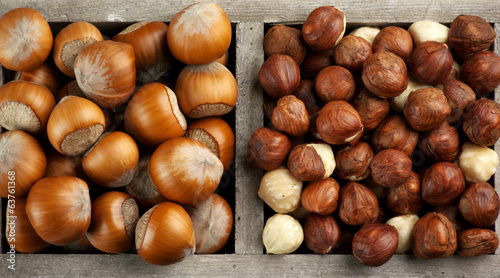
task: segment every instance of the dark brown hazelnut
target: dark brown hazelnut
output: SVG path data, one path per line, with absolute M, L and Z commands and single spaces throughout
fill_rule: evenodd
M 393 187 L 398 186 L 402 184 L 409 179 L 412 171 L 412 163 L 410 158 L 403 152 L 399 150 L 393 149 L 385 149 L 375 155 L 370 165 L 371 175 L 374 181 L 378 184 L 387 187 Z
M 277 168 L 284 163 L 292 147 L 292 143 L 288 136 L 276 130 L 266 127 L 258 127 L 252 135 L 248 142 L 247 151 L 247 155 L 251 163 L 264 170 L 272 170 Z
M 468 85 L 461 81 L 457 79 L 446 79 L 442 84 L 442 90 L 448 100 L 451 109 L 451 113 L 447 120 L 451 124 L 458 122 L 461 118 L 466 108 L 474 102 L 476 98 L 476 94 Z
M 406 65 L 403 59 L 391 52 L 381 51 L 382 52 L 377 52 L 368 57 L 363 65 L 362 78 L 363 83 L 370 92 L 377 96 L 387 98 L 398 96 L 405 90 L 408 85 L 408 74 Z
M 374 130 L 386 117 L 389 114 L 391 107 L 388 99 L 381 98 L 376 96 L 369 92 L 366 88 L 362 88 L 356 95 L 353 101 L 352 105 L 358 112 L 362 120 L 363 125 L 366 132 Z
M 301 30 L 285 25 L 280 24 L 272 27 L 266 32 L 264 39 L 264 52 L 268 57 L 274 54 L 284 54 L 289 56 L 293 58 L 298 65 L 300 65 L 304 59 L 306 55 L 307 51 L 307 45 L 303 39 Z
M 346 28 L 346 22 L 344 14 L 342 11 L 333 6 L 320 6 L 322 7 L 315 8 L 307 17 L 302 27 L 303 38 L 307 44 L 313 51 L 320 52 L 328 52 L 333 50 L 343 36 Z
M 458 200 L 465 189 L 465 180 L 461 169 L 450 162 L 439 162 L 432 165 L 425 173 L 422 178 L 422 196 L 425 202 L 434 206 L 438 206 L 449 205 Z
M 451 109 L 448 103 L 448 101 L 442 90 L 433 87 L 429 87 L 416 90 L 410 93 L 407 99 L 403 112 L 407 121 L 411 127 L 418 131 L 429 131 L 436 128 L 444 122 L 448 118 L 451 113 Z
M 475 257 L 484 255 L 492 253 L 495 253 L 499 245 L 499 239 L 497 234 L 493 230 L 478 228 L 472 228 L 468 229 L 462 230 L 457 233 L 457 252 L 460 256 L 467 257 Z
M 355 144 L 363 134 L 364 128 L 359 114 L 348 102 L 342 101 L 330 101 L 320 111 L 318 116 L 316 119 L 316 128 L 322 140 L 329 144 L 336 145 L 351 144 Z
M 353 145 L 347 145 L 336 151 L 335 156 L 336 163 L 335 172 L 339 178 L 346 180 L 353 181 L 359 181 L 364 179 L 370 175 L 370 165 L 374 155 L 373 151 L 369 144 L 365 142 L 360 141 Z
M 336 66 L 330 66 L 323 69 L 319 72 L 315 80 L 315 85 L 316 93 L 321 100 L 325 103 L 332 101 L 342 100 L 347 101 L 351 100 L 355 94 L 355 81 L 354 77 L 351 72 L 347 69 L 343 67 L 335 65 Z
M 318 181 L 329 177 L 333 172 L 335 168 L 335 161 L 332 149 L 328 144 L 322 143 L 305 143 L 295 146 L 289 153 L 287 165 L 294 177 L 302 181 Z
M 418 45 L 414 50 L 408 60 L 408 69 L 420 82 L 434 86 L 442 83 L 449 74 L 453 65 L 453 57 L 447 46 L 442 43 L 434 41 L 427 41 Z
M 343 37 L 334 49 L 333 54 L 334 61 L 338 65 L 346 68 L 352 72 L 357 73 L 361 71 L 364 62 L 372 53 L 372 48 L 370 43 L 365 39 L 361 37 L 352 35 L 347 36 Z
M 278 99 L 286 95 L 291 95 L 298 86 L 300 81 L 300 69 L 297 63 L 290 56 L 282 54 L 274 54 L 267 58 L 267 60 L 261 65 L 258 76 L 261 85 L 267 94 L 274 98 Z
M 462 195 L 459 202 L 458 207 L 465 220 L 478 227 L 487 227 L 493 225 L 498 217 L 500 210 L 500 202 L 499 197 L 494 188 L 488 182 L 478 182 L 469 186 Z
M 319 112 L 323 105 L 320 100 L 316 94 L 315 87 L 315 82 L 311 80 L 307 79 L 302 79 L 299 85 L 292 95 L 294 95 L 303 102 L 309 115 L 311 116 Z
M 481 17 L 472 15 L 458 15 L 452 22 L 450 26 L 449 39 L 450 45 L 459 52 L 466 54 L 473 53 L 486 49 L 494 42 L 496 35 L 494 28 Z
M 286 95 L 278 100 L 276 108 L 273 111 L 271 119 L 273 126 L 277 129 L 291 136 L 295 137 L 299 137 L 305 135 L 309 130 L 309 116 L 307 112 L 306 108 L 303 102 L 293 95 Z
M 328 215 L 332 213 L 336 210 L 338 206 L 338 202 L 340 186 L 336 180 L 330 177 L 319 181 L 317 181 L 308 183 L 306 187 L 303 190 L 301 197 L 301 203 L 304 208 L 308 211 L 321 215 Z
M 402 184 L 398 186 L 389 188 L 387 191 L 386 200 L 386 204 L 389 209 L 394 212 L 401 214 L 418 213 L 422 207 L 423 203 L 423 199 L 421 193 L 421 176 L 414 172 L 411 172 L 410 178 L 409 178 Z
M 436 162 L 442 161 L 453 162 L 458 156 L 460 149 L 460 145 L 459 134 L 456 128 L 455 128 L 445 121 L 438 127 L 428 132 L 421 133 L 418 145 L 418 149 L 423 153 L 425 157 L 429 158 L 431 161 Z
M 304 241 L 307 247 L 312 251 L 319 254 L 326 254 L 331 253 L 340 238 L 341 232 L 340 228 L 333 216 L 329 215 L 320 215 L 312 213 L 308 215 L 303 225 Z
M 395 114 L 385 118 L 373 132 L 370 141 L 371 145 L 376 153 L 386 149 L 396 149 L 404 152 L 407 156 L 411 155 L 418 143 L 418 132 L 411 128 L 403 115 Z
M 381 29 L 379 33 L 375 36 L 372 48 L 374 53 L 376 52 L 385 51 L 391 52 L 402 58 L 405 61 L 407 61 L 411 54 L 413 50 L 413 41 L 412 37 L 408 31 L 400 27 L 394 26 L 388 26 L 382 29 Z
M 300 70 L 302 78 L 314 80 L 318 73 L 324 68 L 329 66 L 334 65 L 334 60 L 332 54 L 327 52 L 321 53 L 309 51 L 306 56 L 303 62 L 300 66 Z
M 352 251 L 355 258 L 361 263 L 365 265 L 374 267 L 383 265 L 385 263 L 393 256 L 398 246 L 399 239 L 398 232 L 395 227 L 387 224 L 375 223 L 368 223 L 363 226 L 354 236 L 352 243 Z
M 429 212 L 419 219 L 415 224 L 412 231 L 412 248 L 413 252 L 418 258 L 423 259 L 444 258 L 453 255 L 457 248 L 457 233 L 452 223 L 442 214 L 433 212 Z
M 500 104 L 493 100 L 485 98 L 478 99 L 470 106 L 466 110 L 463 116 L 463 129 L 469 139 L 477 145 L 486 146 L 491 146 L 495 144 L 500 137 Z
M 367 223 L 371 223 L 377 220 L 379 212 L 379 205 L 378 200 L 373 191 L 364 185 L 356 182 L 349 182 L 340 188 L 338 212 L 342 222 L 349 225 L 361 225 Z
M 433 211 L 437 213 L 440 213 L 446 217 L 451 222 L 452 222 L 456 230 L 458 231 L 469 227 L 470 225 L 463 217 L 460 212 L 458 208 L 458 202 L 449 205 L 439 206 L 434 207 Z
M 277 99 L 271 97 L 267 94 L 264 94 L 263 103 L 264 114 L 270 119 L 271 119 L 274 108 L 276 108 L 277 104 Z
M 464 61 L 461 65 L 460 74 L 460 80 L 464 82 L 472 88 L 476 94 L 484 95 L 493 91 L 500 83 L 500 57 L 495 52 L 489 51 L 481 51 L 476 53 L 475 53 Z

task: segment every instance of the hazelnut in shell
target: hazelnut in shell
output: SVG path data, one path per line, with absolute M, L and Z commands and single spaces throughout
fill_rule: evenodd
M 386 117 L 377 127 L 373 132 L 370 139 L 370 143 L 376 153 L 377 153 L 385 149 L 396 149 L 402 151 L 408 156 L 412 154 L 417 145 L 419 136 L 418 132 L 413 129 L 408 123 L 403 115 L 395 114 Z
M 349 35 L 342 38 L 333 51 L 333 57 L 336 64 L 346 68 L 352 72 L 357 73 L 361 71 L 364 62 L 372 53 L 372 47 L 370 43 L 362 37 L 354 35 Z
M 414 172 L 411 172 L 410 178 L 408 179 L 402 184 L 398 186 L 389 188 L 386 195 L 386 204 L 389 209 L 394 212 L 399 214 L 403 214 L 418 213 L 422 207 L 423 203 L 421 181 L 421 176 Z
M 355 93 L 355 80 L 353 75 L 348 69 L 338 65 L 333 65 L 335 66 L 330 66 L 323 69 L 319 72 L 315 79 L 315 87 L 316 93 L 321 100 L 325 103 L 332 101 L 339 101 L 337 100 L 350 101 L 354 97 Z
M 381 98 L 376 96 L 369 92 L 366 88 L 362 88 L 356 95 L 353 100 L 352 105 L 358 112 L 362 120 L 363 125 L 366 132 L 374 130 L 386 117 L 389 113 L 391 109 L 390 103 L 388 99 Z

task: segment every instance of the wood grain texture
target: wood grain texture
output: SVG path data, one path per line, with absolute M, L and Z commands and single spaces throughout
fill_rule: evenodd
M 500 55 L 500 22 L 498 22 L 494 24 L 494 28 L 497 35 L 497 36 L 494 42 L 493 49 L 496 54 Z M 494 176 L 493 181 L 495 189 L 498 195 L 500 195 L 500 175 L 499 177 L 500 169 L 500 163 L 497 167 L 496 173 Z M 500 103 L 500 87 L 497 87 L 494 92 L 494 100 L 499 103 Z M 496 232 L 499 238 L 500 238 L 500 217 L 495 221 L 495 226 Z M 495 143 L 493 147 L 497 154 L 500 154 L 500 140 Z M 496 255 L 500 255 L 500 248 L 497 248 L 496 252 L 495 253 Z
M 324 5 L 334 5 L 343 10 L 349 22 L 371 23 L 410 22 L 424 19 L 435 20 L 443 22 L 451 22 L 457 15 L 466 13 L 480 15 L 490 22 L 498 21 L 500 17 L 500 1 L 492 0 L 444 0 L 440 1 L 432 0 L 373 0 L 369 1 L 361 0 L 339 0 L 335 1 L 323 0 L 299 0 L 279 1 L 257 0 L 252 1 L 244 0 L 220 0 L 215 2 L 219 3 L 226 11 L 231 21 L 236 22 L 246 21 L 291 23 L 304 21 L 307 16 L 314 8 Z M 33 8 L 41 12 L 49 21 L 58 22 L 70 22 L 78 20 L 84 20 L 94 22 L 102 22 L 115 21 L 129 22 L 145 20 L 153 20 L 168 21 L 179 11 L 186 6 L 197 1 L 173 1 L 151 0 L 142 1 L 130 0 L 110 0 L 104 1 L 82 0 L 53 0 L 49 1 L 17 0 L 2 0 L 0 7 L 0 16 L 14 8 L 25 6 Z

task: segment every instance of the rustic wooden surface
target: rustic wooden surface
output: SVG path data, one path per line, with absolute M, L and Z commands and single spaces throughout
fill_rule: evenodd
M 136 255 L 129 254 L 109 255 L 36 255 L 16 254 L 16 272 L 7 269 L 7 254 L 0 255 L 0 277 L 166 277 L 194 276 L 211 277 L 361 277 L 369 276 L 382 277 L 498 277 L 500 272 L 500 253 L 479 258 L 462 258 L 456 255 L 450 258 L 424 261 L 410 255 L 394 257 L 382 267 L 374 268 L 362 266 L 350 255 L 293 255 L 279 256 L 263 254 L 261 235 L 264 219 L 263 204 L 256 192 L 263 172 L 247 162 L 246 155 L 246 144 L 253 131 L 263 123 L 262 102 L 262 90 L 258 84 L 257 73 L 264 58 L 262 46 L 264 23 L 301 23 L 314 8 L 323 5 L 335 5 L 343 10 L 351 26 L 367 25 L 408 24 L 415 21 L 426 19 L 449 23 L 459 14 L 473 14 L 481 16 L 489 22 L 500 22 L 500 1 L 492 0 L 463 1 L 453 0 L 426 0 L 414 1 L 384 0 L 363 1 L 359 0 L 319 1 L 290 0 L 286 1 L 264 1 L 225 0 L 217 1 L 227 12 L 236 29 L 236 76 L 239 88 L 239 95 L 236 110 L 236 161 L 235 254 L 219 255 L 196 255 L 179 264 L 168 266 L 154 266 L 146 263 Z M 0 0 L 0 16 L 13 8 L 25 6 L 37 9 L 52 23 L 84 20 L 98 24 L 107 30 L 120 29 L 130 23 L 145 20 L 169 21 L 179 10 L 196 1 L 163 1 L 109 0 L 102 2 L 86 0 Z M 500 178 L 494 178 L 495 189 L 500 193 Z M 496 38 L 495 51 L 500 54 L 500 39 Z M 500 102 L 500 89 L 496 89 L 495 99 Z M 2 232 L 4 237 L 4 217 L 1 216 Z M 495 151 L 500 152 L 500 141 L 495 146 Z M 0 85 L 4 81 L 0 66 Z M 496 23 L 495 28 L 500 35 L 500 25 Z M 500 227 L 500 218 L 495 226 Z
M 500 18 L 498 22 L 494 24 L 494 28 L 497 35 L 496 39 L 493 46 L 494 50 L 496 54 L 500 55 Z M 497 167 L 496 175 L 494 177 L 494 186 L 496 190 L 496 191 L 500 196 L 500 176 L 497 174 L 500 173 L 500 163 Z M 494 95 L 494 100 L 499 103 L 500 103 L 500 87 L 496 87 Z M 500 239 L 500 216 L 496 221 L 495 225 L 496 229 L 496 232 Z M 495 143 L 495 144 L 493 148 L 498 153 L 496 154 L 500 154 L 500 140 Z M 498 259 L 500 260 L 500 248 L 498 248 L 495 254 L 499 257 Z

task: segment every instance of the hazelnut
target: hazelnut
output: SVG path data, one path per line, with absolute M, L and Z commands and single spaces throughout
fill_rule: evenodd
M 373 191 L 364 185 L 356 182 L 349 182 L 340 188 L 338 212 L 341 221 L 349 225 L 360 225 L 373 222 L 377 219 L 379 212 L 379 205 L 378 200 Z
M 493 91 L 500 83 L 500 57 L 495 52 L 489 51 L 480 51 L 467 58 L 461 65 L 459 79 L 471 87 L 476 94 L 484 95 Z
M 291 216 L 284 214 L 275 214 L 266 221 L 263 231 L 263 243 L 267 253 L 270 254 L 286 254 L 294 252 L 302 244 L 304 237 L 303 229 L 299 222 Z
M 294 147 L 290 152 L 287 165 L 293 175 L 301 181 L 316 181 L 324 179 L 332 175 L 335 168 L 335 163 L 334 154 L 331 147 L 327 144 L 323 143 L 304 143 Z
M 411 172 L 410 178 L 409 178 L 402 184 L 398 186 L 389 188 L 387 191 L 386 200 L 386 204 L 389 209 L 394 212 L 401 214 L 418 213 L 422 207 L 423 203 L 421 183 L 421 176 L 414 172 Z
M 340 66 L 336 65 L 327 67 L 321 70 L 316 77 L 315 81 L 315 85 L 316 93 L 323 102 L 326 103 L 333 101 L 341 100 L 348 101 L 354 97 L 355 93 L 355 81 L 354 77 L 351 72 L 347 69 Z
M 391 108 L 388 100 L 376 96 L 369 92 L 366 88 L 362 88 L 357 94 L 354 99 L 352 105 L 358 112 L 362 120 L 363 125 L 366 132 L 374 130 L 386 117 L 389 113 Z
M 364 127 L 358 112 L 348 103 L 344 101 L 330 101 L 320 111 L 318 116 L 316 119 L 316 127 L 320 136 L 326 143 L 334 145 L 355 144 L 359 139 L 363 133 Z
M 411 92 L 422 88 L 431 87 L 431 86 L 423 83 L 417 80 L 414 76 L 410 74 L 408 80 L 408 84 L 405 90 L 400 95 L 390 98 L 389 101 L 392 108 L 394 110 L 397 112 L 403 112 L 406 102 L 406 101 L 408 97 Z
M 322 53 L 312 52 L 314 51 L 309 51 L 306 56 L 306 57 L 300 66 L 300 71 L 302 78 L 314 80 L 317 75 L 323 68 L 334 65 L 334 60 L 332 54 L 327 52 Z
M 284 54 L 289 56 L 293 58 L 298 65 L 300 65 L 304 59 L 306 55 L 307 51 L 307 46 L 303 39 L 301 30 L 291 27 L 284 25 L 280 24 L 272 27 L 266 32 L 264 39 L 264 52 L 268 57 L 274 54 Z
M 497 153 L 492 149 L 483 146 L 477 145 L 469 141 L 464 143 L 461 150 L 458 163 L 460 168 L 463 172 L 465 179 L 468 183 L 472 183 L 480 181 L 488 181 L 493 175 L 496 171 L 497 167 L 499 163 L 499 157 Z
M 409 95 L 403 112 L 407 120 L 411 127 L 418 131 L 429 131 L 436 128 L 444 122 L 448 118 L 451 113 L 451 109 L 448 103 L 448 101 L 442 90 L 432 87 L 412 91 Z
M 448 40 L 450 28 L 443 24 L 434 21 L 426 20 L 418 21 L 411 24 L 408 30 L 413 39 L 414 44 L 418 46 L 420 44 L 426 41 L 436 41 L 441 43 L 448 44 Z
M 408 60 L 408 70 L 420 81 L 426 84 L 432 85 L 434 86 L 443 82 L 450 72 L 453 64 L 453 58 L 451 53 L 446 45 L 442 43 L 434 41 L 428 41 L 420 44 L 415 48 Z
M 494 28 L 481 17 L 472 15 L 458 15 L 452 22 L 450 26 L 449 39 L 451 46 L 459 52 L 467 54 L 468 53 L 474 53 L 486 49 L 494 42 L 496 35 Z
M 336 151 L 335 156 L 336 163 L 335 174 L 342 179 L 352 181 L 359 181 L 364 179 L 370 175 L 370 165 L 372 160 L 374 156 L 374 152 L 368 143 L 360 141 L 354 145 L 347 145 Z
M 355 258 L 361 263 L 365 265 L 374 267 L 382 265 L 388 261 L 393 255 L 397 249 L 398 245 L 398 232 L 395 227 L 387 224 L 375 223 L 370 223 L 364 225 L 354 236 L 352 243 L 352 251 Z
M 415 224 L 412 231 L 412 249 L 414 254 L 421 259 L 444 258 L 453 255 L 457 247 L 457 236 L 456 231 L 452 223 L 442 214 L 433 212 L 429 212 L 419 219 Z
M 307 112 L 306 108 L 303 102 L 293 95 L 288 95 L 279 99 L 276 107 L 273 111 L 271 119 L 273 126 L 277 129 L 291 136 L 295 137 L 299 137 L 305 135 L 309 130 L 310 125 L 309 120 L 309 116 Z
M 472 105 L 467 108 L 463 116 L 463 129 L 470 140 L 478 145 L 487 146 L 491 146 L 495 144 L 500 137 L 500 104 L 493 100 L 485 98 L 481 98 L 481 99 L 474 101 Z
M 462 230 L 457 233 L 457 252 L 460 256 L 467 257 L 475 257 L 485 255 L 491 253 L 495 253 L 499 245 L 499 239 L 497 235 L 494 231 L 488 229 L 474 228 Z
M 393 187 L 398 186 L 402 184 L 410 178 L 412 167 L 412 163 L 409 157 L 403 152 L 399 150 L 395 149 L 386 149 L 381 151 L 374 156 L 372 161 L 370 165 L 371 175 L 374 181 L 378 184 L 387 187 Z
M 385 118 L 373 132 L 370 141 L 372 147 L 375 152 L 379 152 L 385 149 L 396 149 L 404 152 L 407 156 L 411 155 L 417 145 L 419 136 L 417 131 L 413 130 L 403 116 L 398 114 L 394 114 Z
M 369 45 L 373 45 L 373 42 L 376 36 L 380 31 L 380 28 L 371 26 L 362 26 L 352 31 L 349 35 L 353 35 L 361 37 L 368 41 L 371 44 Z
M 332 249 L 336 246 L 341 234 L 340 228 L 333 216 L 329 215 L 318 215 L 313 213 L 308 215 L 305 221 L 303 226 L 304 236 L 304 241 L 307 247 L 312 251 L 319 254 L 324 254 L 331 253 Z
M 259 82 L 267 94 L 272 97 L 278 99 L 286 95 L 291 95 L 298 86 L 300 81 L 300 69 L 297 63 L 290 56 L 282 54 L 274 54 L 267 58 L 267 59 L 261 66 L 258 74 Z
M 498 217 L 500 210 L 500 202 L 499 197 L 494 188 L 488 182 L 478 182 L 469 186 L 463 193 L 458 205 L 459 210 L 466 221 L 478 227 L 487 227 L 493 225 Z
M 451 113 L 447 120 L 451 124 L 458 122 L 461 118 L 466 108 L 474 102 L 476 98 L 476 94 L 468 85 L 461 81 L 457 79 L 446 79 L 442 84 L 442 90 L 448 100 L 451 109 Z
M 301 204 L 306 210 L 316 214 L 323 215 L 328 215 L 332 213 L 337 209 L 340 186 L 336 180 L 330 177 L 319 181 L 311 182 L 305 187 L 302 193 L 301 198 Z
M 333 49 L 333 57 L 336 64 L 346 68 L 352 72 L 356 73 L 361 71 L 363 63 L 372 53 L 372 48 L 370 43 L 365 39 L 361 37 L 353 35 L 349 35 L 342 38 L 337 46 Z
M 422 133 L 420 135 L 418 146 L 420 151 L 422 151 L 424 155 L 430 159 L 435 162 L 442 161 L 453 162 L 458 156 L 460 149 L 460 143 L 458 131 L 452 126 L 448 122 L 444 121 L 440 126 L 433 130 L 428 132 Z
M 442 205 L 449 205 L 455 202 L 465 190 L 465 182 L 462 171 L 452 163 L 448 162 L 439 162 L 432 165 L 425 173 L 422 178 L 422 196 L 425 202 L 435 206 Z
M 433 211 L 437 213 L 441 213 L 443 215 L 451 222 L 452 222 L 454 226 L 457 231 L 461 230 L 470 226 L 463 217 L 460 212 L 458 208 L 458 202 L 454 202 L 454 203 L 450 205 L 436 206 Z
M 344 14 L 342 11 L 333 6 L 320 6 L 322 7 L 315 8 L 307 17 L 302 27 L 303 38 L 307 44 L 313 51 L 320 52 L 325 52 L 332 51 L 333 49 L 343 37 L 346 27 L 346 22 Z
M 415 214 L 407 214 L 405 215 L 400 215 L 391 218 L 385 223 L 394 227 L 395 227 L 398 233 L 398 244 L 395 253 L 402 254 L 407 253 L 411 251 L 411 235 L 414 225 L 418 221 L 419 217 Z
M 276 107 L 277 105 L 277 99 L 273 98 L 267 94 L 264 94 L 263 103 L 263 107 L 265 116 L 270 119 L 272 118 L 272 113 Z
M 366 59 L 363 65 L 362 74 L 362 79 L 363 83 L 368 90 L 375 95 L 380 97 L 387 98 L 394 97 L 402 93 L 406 88 L 408 84 L 408 74 L 406 65 L 403 59 L 391 52 L 381 51 L 373 54 Z
M 303 102 L 310 117 L 320 111 L 323 105 L 319 98 L 316 94 L 315 87 L 315 82 L 309 79 L 302 79 L 297 88 L 293 93 L 293 95 Z
M 302 190 L 302 182 L 294 177 L 288 168 L 281 166 L 276 169 L 267 171 L 261 179 L 258 195 L 263 201 L 277 213 L 286 213 L 294 211 L 299 206 Z
M 292 143 L 288 136 L 276 130 L 266 127 L 258 127 L 252 135 L 248 142 L 247 151 L 247 155 L 251 163 L 262 169 L 267 170 L 275 169 L 284 163 L 292 147 Z
M 385 51 L 391 52 L 402 58 L 405 61 L 407 61 L 411 54 L 413 50 L 413 41 L 412 37 L 408 31 L 400 27 L 394 26 L 388 26 L 382 29 L 381 29 L 374 39 L 372 48 L 374 53 L 376 52 Z

